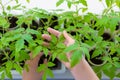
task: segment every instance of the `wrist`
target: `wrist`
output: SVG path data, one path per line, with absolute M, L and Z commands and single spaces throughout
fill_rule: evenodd
M 83 69 L 82 65 L 84 64 L 85 60 L 85 58 L 83 57 L 78 64 L 77 63 L 74 67 L 70 68 L 71 73 L 74 74 L 79 73 L 80 69 L 82 68 Z
M 75 79 L 76 80 L 80 80 L 78 79 L 85 80 L 100 80 L 98 78 L 88 63 L 85 59 L 84 57 L 83 57 L 80 62 L 80 63 L 75 66 L 72 68 L 70 70 Z

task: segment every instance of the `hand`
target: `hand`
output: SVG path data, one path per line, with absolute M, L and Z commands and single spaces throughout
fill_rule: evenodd
M 61 61 L 71 72 L 75 79 L 76 80 L 100 80 L 98 78 L 90 66 L 87 62 L 84 57 L 83 57 L 80 62 L 81 63 L 79 63 L 72 68 L 71 69 L 70 62 L 71 61 L 67 62 Z M 74 44 L 75 40 L 70 37 L 65 30 L 64 32 L 63 30 L 63 35 L 65 38 L 64 44 L 67 46 L 69 46 L 73 44 Z M 48 28 L 48 32 L 54 35 L 59 38 L 59 37 L 62 33 L 58 31 L 51 28 Z M 41 37 L 45 38 L 45 39 L 50 41 L 51 39 L 50 35 L 46 34 L 42 34 L 44 35 Z M 66 54 L 66 55 L 68 59 L 69 61 L 70 59 L 70 58 L 72 54 L 73 53 L 70 53 Z M 49 46 L 49 43 L 46 44 Z
M 40 79 L 42 76 L 43 72 L 37 72 L 38 63 L 40 58 L 43 54 L 42 52 L 34 58 L 32 58 L 32 53 L 30 53 L 30 60 L 28 60 L 24 63 L 28 66 L 28 70 L 27 72 L 25 68 L 23 71 L 23 75 L 22 73 L 23 79 L 24 80 L 40 80 Z
M 59 37 L 62 33 L 63 35 L 65 38 L 64 44 L 67 46 L 69 46 L 73 44 L 74 44 L 75 40 L 70 37 L 70 35 L 68 35 L 66 31 L 63 31 L 63 33 L 60 32 L 54 29 L 50 28 L 48 28 L 47 31 L 52 34 L 59 38 Z M 50 35 L 46 34 L 43 34 L 42 37 L 47 40 L 50 41 L 51 41 L 51 39 Z M 68 62 L 61 61 L 69 70 L 70 68 L 70 62 Z M 71 54 L 72 53 L 69 53 L 65 56 L 67 56 L 68 60 L 70 60 Z M 48 46 L 49 46 L 49 43 L 45 42 L 44 44 Z

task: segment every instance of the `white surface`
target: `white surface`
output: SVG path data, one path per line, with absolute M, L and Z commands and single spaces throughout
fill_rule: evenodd
M 30 0 L 30 3 L 27 3 L 26 0 L 17 0 L 21 3 L 23 3 L 21 4 L 27 6 L 27 8 L 30 8 L 28 9 L 33 8 L 35 7 L 44 9 L 48 10 L 59 9 L 63 9 L 67 11 L 70 10 L 75 10 L 75 8 L 73 7 L 70 9 L 67 8 L 67 5 L 64 1 L 64 4 L 60 5 L 62 6 L 56 7 L 56 2 L 59 0 Z M 87 0 L 88 6 L 88 12 L 92 12 L 97 14 L 101 14 L 103 10 L 106 6 L 102 6 L 104 5 L 98 1 L 100 0 Z M 2 0 L 2 1 L 4 4 L 10 0 Z M 13 5 L 16 3 L 14 2 L 13 2 L 8 5 Z M 18 13 L 20 12 L 15 12 Z M 1 11 L 1 7 L 0 9 Z

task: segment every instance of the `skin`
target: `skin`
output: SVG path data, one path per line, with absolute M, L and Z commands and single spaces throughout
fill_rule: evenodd
M 75 79 L 76 80 L 99 80 L 98 78 L 90 66 L 87 62 L 84 57 L 83 57 L 81 61 L 78 63 L 80 64 L 78 64 L 72 68 L 70 67 L 70 63 L 68 62 L 61 61 L 71 72 Z M 43 72 L 38 72 L 36 71 L 38 64 L 38 62 L 40 58 L 43 54 L 41 51 L 40 54 L 34 58 L 31 57 L 31 59 L 27 61 L 26 60 L 26 64 L 28 64 L 29 71 L 23 70 L 23 80 L 40 80 L 40 79 L 42 76 Z M 72 44 L 76 41 L 70 37 L 70 36 L 66 31 L 60 32 L 51 28 L 48 28 L 47 30 L 49 33 L 54 35 L 59 38 L 59 37 L 62 33 L 65 38 L 64 44 L 67 46 L 73 45 Z M 42 38 L 48 41 L 51 41 L 51 39 L 50 35 L 46 34 L 44 34 L 43 33 Z M 71 54 L 73 53 L 69 53 L 65 56 L 67 56 L 68 60 L 70 60 Z M 43 45 L 48 46 L 49 46 L 49 43 L 48 42 L 44 42 Z M 30 53 L 30 57 L 32 54 L 33 53 Z M 46 61 L 45 62 L 46 64 Z

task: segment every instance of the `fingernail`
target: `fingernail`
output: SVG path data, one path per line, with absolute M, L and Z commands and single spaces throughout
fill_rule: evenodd
M 42 34 L 42 38 L 43 38 L 47 35 L 44 34 Z
M 47 28 L 47 31 L 50 31 L 51 28 Z

